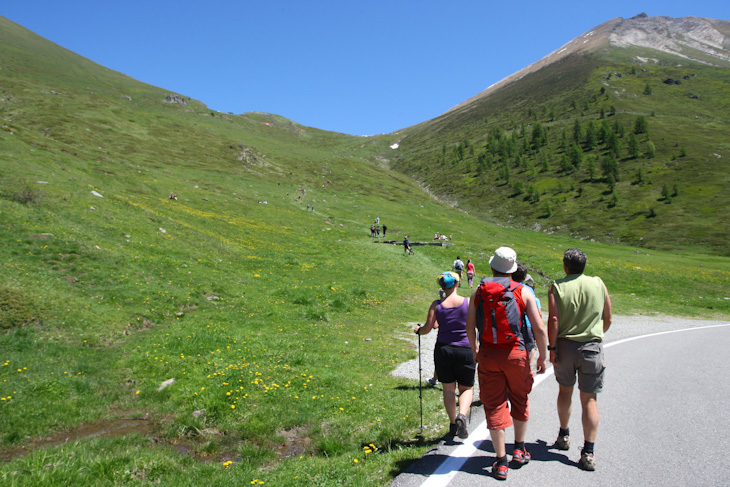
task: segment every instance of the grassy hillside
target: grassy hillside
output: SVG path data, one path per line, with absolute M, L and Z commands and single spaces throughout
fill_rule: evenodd
M 489 95 L 428 122 L 404 131 L 392 167 L 419 179 L 436 194 L 470 212 L 492 222 L 607 242 L 622 242 L 650 249 L 691 249 L 729 256 L 726 243 L 730 228 L 727 212 L 716 210 L 730 204 L 729 165 L 730 153 L 726 135 L 730 130 L 730 69 L 688 61 L 647 49 L 604 49 L 598 52 L 568 56 Z M 637 119 L 645 126 L 637 130 Z
M 203 485 L 383 485 L 448 431 L 438 390 L 424 393 L 424 434 L 418 434 L 418 384 L 390 376 L 397 363 L 416 358 L 410 323 L 422 320 L 436 292 L 435 277 L 450 266 L 456 255 L 474 260 L 479 274 L 486 274 L 490 253 L 500 245 L 512 245 L 539 280 L 538 293 L 544 299 L 549 282 L 561 275 L 563 250 L 579 244 L 589 256 L 589 273 L 601 275 L 611 291 L 617 313 L 673 313 L 692 316 L 730 316 L 730 262 L 727 258 L 608 245 L 492 225 L 431 198 L 413 180 L 383 166 L 398 135 L 364 138 L 324 132 L 269 114 L 223 115 L 181 95 L 177 103 L 166 103 L 169 93 L 86 61 L 0 18 L 0 245 L 5 249 L 0 270 L 0 478 L 8 485 L 118 485 L 122 484 Z M 417 247 L 415 256 L 405 256 L 401 247 L 373 242 L 368 229 L 376 216 L 388 227 L 387 237 L 429 240 L 435 231 L 454 234 L 453 247 Z

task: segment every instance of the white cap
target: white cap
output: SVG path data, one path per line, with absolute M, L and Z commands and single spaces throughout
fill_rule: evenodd
M 501 247 L 495 250 L 495 254 L 489 259 L 490 266 L 495 270 L 501 273 L 510 274 L 514 272 L 517 268 L 516 252 L 512 248 L 506 247 Z

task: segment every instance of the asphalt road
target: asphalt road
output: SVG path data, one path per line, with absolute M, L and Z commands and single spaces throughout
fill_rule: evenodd
M 730 349 L 730 322 L 712 322 L 705 328 L 701 322 L 676 320 L 669 324 L 658 318 L 656 323 L 614 333 L 612 342 L 610 329 L 605 346 L 607 368 L 606 384 L 598 399 L 601 417 L 596 447 L 597 471 L 585 472 L 577 466 L 583 441 L 578 393 L 576 388 L 571 426 L 572 447 L 566 452 L 552 448 L 559 429 L 555 404 L 558 388 L 550 368 L 546 374 L 537 376 L 530 399 L 531 416 L 526 441 L 533 460 L 520 469 L 510 469 L 506 484 L 553 486 L 651 485 L 674 486 L 699 485 L 728 485 L 730 466 L 730 417 L 724 410 L 730 405 L 730 364 L 724 352 Z M 469 439 L 441 443 L 394 480 L 390 487 L 443 486 L 469 487 L 501 483 L 490 476 L 495 454 L 483 420 L 483 409 L 474 407 L 472 414 Z M 507 434 L 509 453 L 513 436 L 511 428 Z

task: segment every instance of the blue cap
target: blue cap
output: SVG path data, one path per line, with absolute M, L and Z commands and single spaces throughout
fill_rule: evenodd
M 446 289 L 450 289 L 460 281 L 458 275 L 453 272 L 448 271 L 439 275 L 438 280 L 439 285 Z

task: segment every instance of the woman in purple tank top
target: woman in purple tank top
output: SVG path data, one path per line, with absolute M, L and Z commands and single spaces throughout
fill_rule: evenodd
M 414 329 L 417 334 L 426 334 L 435 328 L 439 329 L 434 354 L 434 360 L 437 375 L 442 384 L 444 405 L 450 421 L 450 434 L 465 439 L 468 435 L 466 417 L 472 402 L 476 366 L 466 330 L 466 319 L 470 298 L 458 295 L 459 275 L 454 272 L 444 272 L 438 276 L 438 283 L 446 296 L 442 299 L 434 301 L 430 306 L 425 324 Z M 458 413 L 456 402 L 456 388 L 458 384 L 459 396 Z

